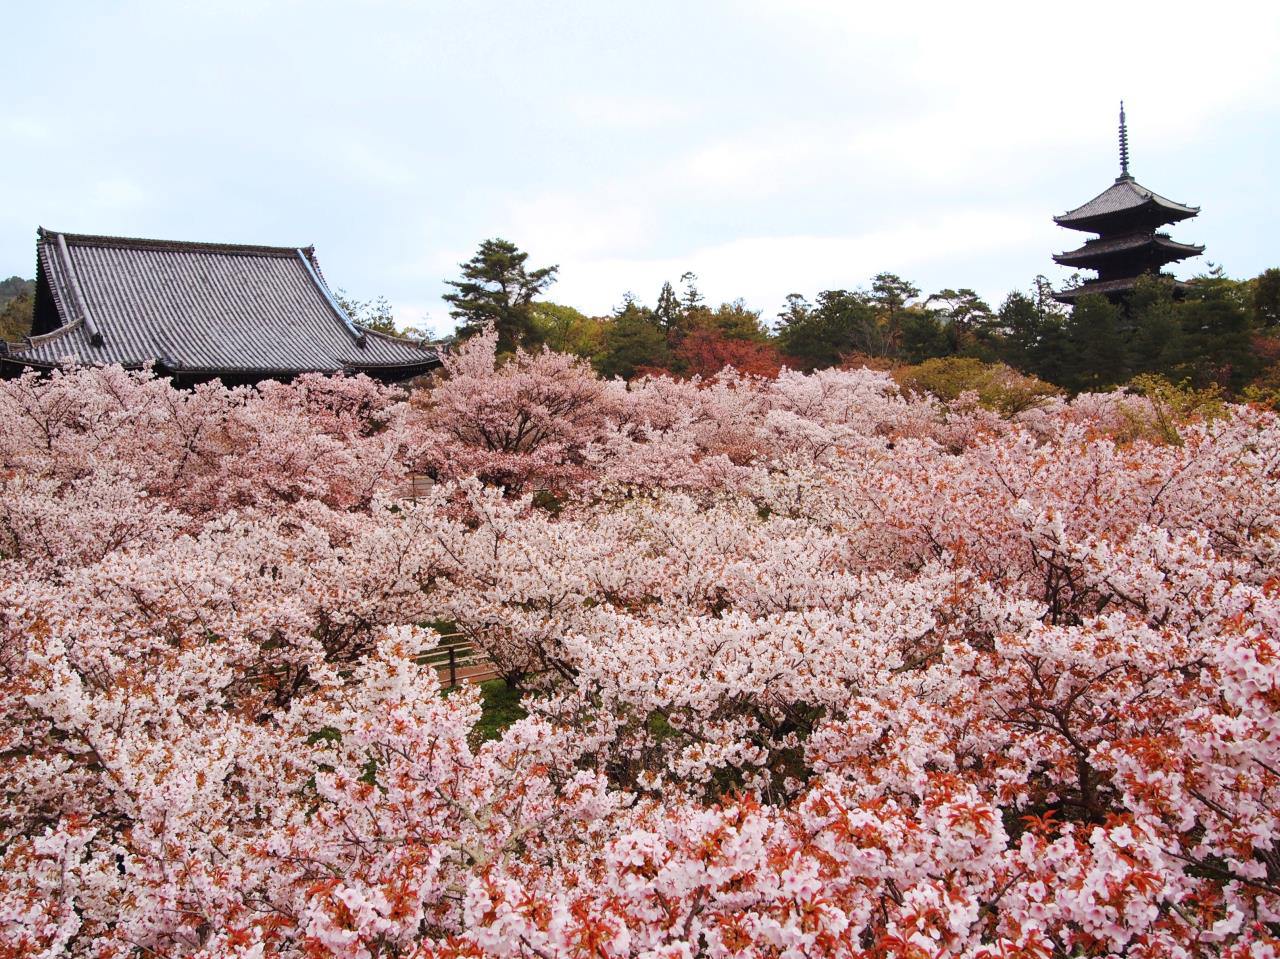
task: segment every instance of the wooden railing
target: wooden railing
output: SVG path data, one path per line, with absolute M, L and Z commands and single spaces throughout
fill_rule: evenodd
M 499 677 L 494 665 L 482 651 L 476 649 L 462 633 L 442 634 L 439 645 L 423 654 L 421 662 L 436 668 L 442 685 L 446 688 L 453 688 L 462 683 L 481 683 Z
M 400 499 L 416 503 L 419 499 L 427 496 L 432 488 L 436 485 L 434 480 L 424 474 L 412 473 L 404 484 L 396 490 L 395 495 Z

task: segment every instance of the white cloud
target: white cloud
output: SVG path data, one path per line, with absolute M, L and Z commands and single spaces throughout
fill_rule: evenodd
M 688 101 L 680 102 L 668 98 L 610 94 L 596 92 L 581 94 L 570 99 L 565 106 L 568 113 L 584 124 L 591 127 L 632 130 L 652 129 L 688 121 L 693 115 L 694 111 Z
M 583 189 L 576 192 L 565 190 L 541 193 L 528 199 L 514 199 L 504 220 L 504 234 L 537 257 L 576 258 L 616 253 L 645 244 L 655 235 L 658 214 L 653 204 L 641 201 L 646 194 L 639 181 L 620 180 L 591 189 Z
M 90 194 L 92 204 L 104 211 L 123 211 L 138 207 L 147 199 L 147 193 L 139 184 L 127 178 L 111 178 L 99 181 L 93 185 Z
M 42 121 L 33 117 L 20 115 L 10 117 L 0 122 L 0 129 L 3 129 L 6 137 L 17 141 L 36 142 L 47 141 L 51 134 L 49 126 Z
M 429 309 L 425 304 L 414 302 L 399 302 L 394 305 L 394 315 L 398 326 L 401 330 L 410 327 L 430 331 L 435 337 L 453 329 L 453 320 L 445 312 Z
M 817 290 L 856 286 L 884 268 L 907 271 L 938 260 L 1021 247 L 1045 232 L 1024 214 L 986 210 L 957 211 L 872 232 L 832 236 L 790 235 L 741 238 L 692 250 L 683 255 L 653 258 L 624 257 L 565 259 L 553 297 L 598 314 L 619 303 L 623 292 L 630 290 L 651 303 L 662 282 L 675 279 L 687 269 L 698 275 L 700 287 L 711 301 L 740 297 L 770 315 L 780 307 L 787 293 L 799 291 L 811 295 Z

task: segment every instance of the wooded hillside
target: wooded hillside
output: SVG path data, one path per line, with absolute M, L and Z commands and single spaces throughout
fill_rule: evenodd
M 35 286 L 35 282 L 15 275 L 0 281 L 0 340 L 17 340 L 29 333 L 31 326 Z

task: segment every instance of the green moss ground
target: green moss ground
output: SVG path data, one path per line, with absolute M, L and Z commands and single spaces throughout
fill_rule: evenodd
M 481 684 L 482 700 L 482 714 L 473 734 L 482 742 L 498 738 L 505 729 L 517 721 L 526 717 L 528 713 L 520 706 L 520 694 L 509 687 L 504 680 L 496 679 Z

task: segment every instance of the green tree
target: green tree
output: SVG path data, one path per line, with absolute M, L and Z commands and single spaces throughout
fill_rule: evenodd
M 873 302 L 882 308 L 891 316 L 905 307 L 910 300 L 918 296 L 921 292 L 919 288 L 895 274 L 883 272 L 873 276 L 871 297 Z
M 669 281 L 664 283 L 658 297 L 657 304 L 654 313 L 659 326 L 668 334 L 674 333 L 682 324 L 684 315 L 684 307 Z
M 34 309 L 35 282 L 15 275 L 5 279 L 0 279 L 0 341 L 16 341 L 30 334 Z
M 787 307 L 779 314 L 778 339 L 785 354 L 795 360 L 804 369 L 814 369 L 838 365 L 846 356 L 856 353 L 885 356 L 886 343 L 883 329 L 876 310 L 866 294 L 858 291 L 830 290 L 819 293 L 816 305 L 810 305 L 801 295 L 793 294 L 787 298 Z
M 1182 343 L 1182 361 L 1176 370 L 1180 378 L 1185 379 L 1195 388 L 1204 388 L 1214 383 L 1232 392 L 1238 392 L 1258 371 L 1259 361 L 1252 344 L 1252 328 L 1247 310 L 1239 303 L 1238 290 L 1219 284 L 1197 284 L 1177 307 Z
M 628 293 L 621 307 L 616 311 L 612 321 L 605 325 L 603 333 L 603 348 L 595 366 L 602 376 L 630 378 L 643 368 L 665 368 L 669 366 L 670 356 L 666 336 L 653 312 L 640 304 Z
M 770 339 L 770 333 L 761 320 L 761 312 L 749 309 L 741 298 L 729 303 L 723 303 L 714 311 L 702 310 L 698 325 L 704 325 L 713 329 L 726 339 L 765 342 Z
M 1280 326 L 1280 269 L 1270 268 L 1253 280 L 1252 301 L 1252 309 L 1254 322 L 1257 328 L 1270 330 Z
M 696 285 L 697 277 L 693 272 L 687 271 L 680 276 L 680 281 L 684 286 L 684 293 L 681 299 L 683 308 L 686 313 L 696 309 L 703 304 L 703 298 Z
M 983 333 L 993 324 L 995 317 L 991 308 L 976 292 L 968 288 L 953 289 L 948 288 L 931 295 L 926 301 L 926 306 L 935 304 L 948 335 L 953 353 L 960 353 L 975 346 L 979 333 Z
M 1091 294 L 1082 297 L 1076 302 L 1065 325 L 1063 367 L 1056 382 L 1074 392 L 1101 391 L 1113 388 L 1128 379 L 1128 367 L 1125 347 L 1120 328 L 1120 310 L 1100 294 Z
M 513 243 L 502 239 L 490 239 L 482 242 L 474 257 L 460 266 L 463 275 L 460 280 L 445 282 L 456 290 L 443 298 L 454 306 L 451 316 L 460 321 L 457 334 L 463 339 L 478 332 L 491 322 L 498 332 L 498 352 L 513 352 L 519 345 L 528 348 L 538 345 L 538 331 L 533 319 L 532 303 L 536 297 L 554 282 L 558 265 L 532 270 L 525 268 L 528 254 L 519 250 Z
M 1165 377 L 1174 376 L 1185 352 L 1182 330 L 1172 281 L 1162 277 L 1144 276 L 1139 279 L 1127 303 L 1128 323 L 1127 361 L 1130 375 L 1152 374 Z
M 907 308 L 909 301 L 921 294 L 919 288 L 895 274 L 886 272 L 882 272 L 873 277 L 870 301 L 881 311 L 883 324 L 886 329 L 886 344 L 890 353 L 897 355 L 901 348 L 903 311 Z
M 1039 275 L 1033 279 L 1029 294 L 1018 291 L 1009 294 L 997 314 L 994 324 L 996 335 L 994 345 L 995 354 L 1004 362 L 1021 371 L 1057 383 L 1062 373 L 1062 359 L 1065 348 L 1064 333 L 1065 310 L 1053 297 L 1053 289 L 1046 277 Z
M 1189 281 L 1193 298 L 1226 300 L 1248 313 L 1252 310 L 1254 284 L 1250 281 L 1239 281 L 1228 276 L 1222 266 L 1209 261 L 1206 270 Z
M 951 352 L 951 345 L 947 330 L 935 311 L 919 308 L 912 308 L 903 312 L 900 319 L 901 331 L 901 338 L 898 354 L 909 363 L 918 364 L 930 359 L 948 356 Z
M 34 296 L 35 288 L 35 281 L 26 279 L 16 275 L 0 280 L 0 307 L 5 306 L 9 301 L 22 296 Z
M 0 309 L 0 341 L 17 341 L 30 334 L 34 309 L 34 298 L 30 292 L 22 292 L 4 302 Z
M 597 357 L 603 348 L 604 320 L 587 316 L 571 306 L 536 300 L 532 305 L 532 317 L 540 341 L 554 351 L 574 354 L 590 359 Z
M 398 327 L 395 320 L 392 306 L 385 296 L 379 296 L 370 300 L 357 300 L 344 290 L 340 289 L 334 293 L 335 299 L 352 320 L 363 328 L 390 335 L 398 335 Z
M 1002 361 L 1019 371 L 1030 371 L 1035 367 L 1038 347 L 1043 325 L 1042 317 L 1035 299 L 1019 291 L 1014 291 L 1008 295 L 998 311 L 998 322 L 1001 333 L 999 351 Z

